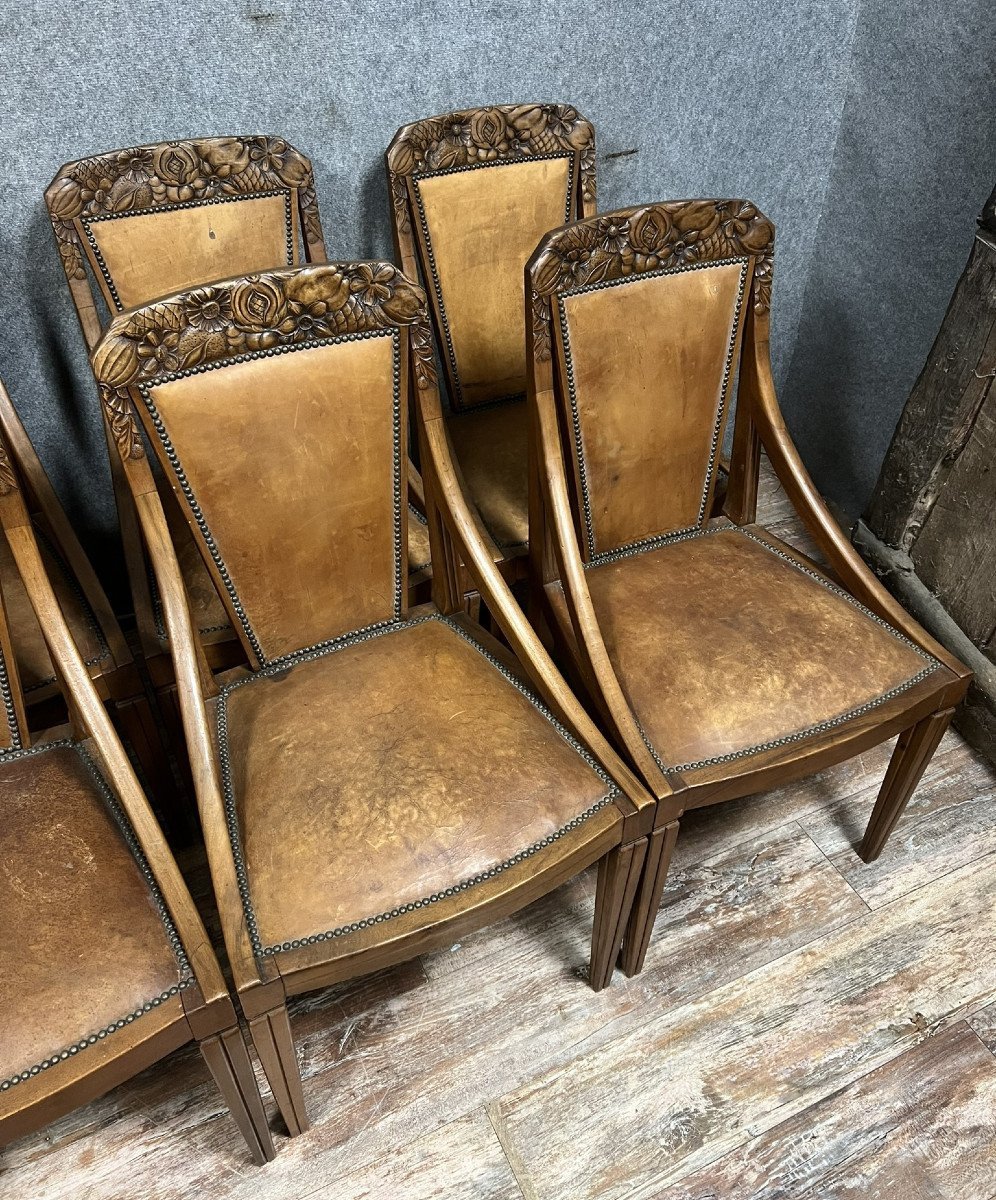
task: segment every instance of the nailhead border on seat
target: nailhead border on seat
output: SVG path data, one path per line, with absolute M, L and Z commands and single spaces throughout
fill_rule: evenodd
M 181 942 L 149 865 L 138 843 L 130 823 L 96 763 L 84 747 L 69 738 L 29 748 L 0 752 L 0 765 L 6 762 L 39 755 L 57 749 L 73 749 L 82 760 L 120 831 L 149 889 L 164 926 L 168 940 L 177 962 L 179 979 L 177 983 L 106 1026 L 81 1038 L 78 1042 L 54 1052 L 51 1056 L 0 1082 L 1 1093 L 76 1055 L 130 1024 L 193 984 L 195 980 Z
M 638 718 L 636 722 L 643 741 L 662 772 L 682 773 L 734 761 L 799 741 L 837 728 L 911 689 L 941 666 L 934 658 L 843 589 L 834 584 L 814 569 L 809 568 L 749 530 L 733 525 L 725 525 L 681 531 L 622 549 L 599 561 L 586 564 L 586 568 L 601 566 L 608 562 L 653 551 L 670 544 L 726 532 L 746 537 L 819 584 L 826 590 L 843 599 L 921 657 L 928 665 L 909 679 L 878 697 L 838 716 L 773 740 L 730 753 L 692 762 L 667 765 L 650 740 Z
M 504 872 L 559 840 L 614 800 L 620 791 L 602 767 L 520 680 L 458 624 L 439 614 L 428 614 L 411 620 L 398 620 L 381 623 L 275 661 L 264 668 L 223 688 L 216 709 L 217 735 L 227 824 L 248 933 L 255 957 L 262 958 L 341 937 L 450 898 Z M 546 718 L 559 734 L 584 760 L 608 788 L 605 795 L 558 830 L 484 872 L 444 890 L 383 913 L 376 914 L 344 926 L 274 945 L 264 945 L 260 937 L 240 835 L 228 740 L 227 698 L 233 691 L 289 669 L 298 664 L 320 658 L 357 643 L 412 628 L 428 621 L 436 621 L 448 627 L 476 650 Z

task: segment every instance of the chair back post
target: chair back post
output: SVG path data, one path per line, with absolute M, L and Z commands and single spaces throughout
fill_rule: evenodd
M 12 750 L 29 748 L 31 742 L 24 702 L 24 696 L 10 634 L 3 594 L 0 588 L 0 713 L 0 750 Z M 7 528 L 29 523 L 29 519 L 20 491 L 16 468 L 5 444 L 0 437 L 0 526 L 6 535 Z

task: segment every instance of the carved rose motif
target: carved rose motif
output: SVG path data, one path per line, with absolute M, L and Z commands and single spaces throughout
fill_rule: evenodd
M 127 388 L 150 383 L 181 370 L 280 345 L 319 341 L 342 334 L 382 329 L 397 325 L 414 325 L 415 373 L 421 387 L 434 380 L 431 339 L 426 321 L 424 294 L 390 263 L 326 264 L 265 273 L 199 289 L 115 317 L 92 361 L 117 444 L 129 456 L 143 453 Z
M 86 278 L 84 258 L 73 218 L 152 210 L 166 205 L 213 198 L 244 195 L 291 187 L 296 188 L 305 232 L 310 243 L 320 245 L 323 238 L 309 161 L 287 142 L 277 138 L 253 137 L 200 139 L 127 149 L 73 163 L 52 184 L 45 195 L 64 267 L 69 279 Z
M 597 282 L 614 280 L 660 268 L 678 268 L 687 264 L 748 256 L 755 258 L 752 293 L 755 310 L 762 314 L 769 309 L 773 256 L 774 227 L 749 201 L 699 201 L 657 204 L 610 214 L 577 223 L 550 237 L 531 271 L 534 353 L 541 359 L 550 359 L 551 352 L 549 296 Z
M 571 107 L 554 105 L 519 105 L 462 111 L 417 122 L 401 131 L 388 151 L 388 166 L 392 175 L 401 177 L 425 170 L 438 170 L 509 158 L 513 159 L 568 151 L 581 153 L 581 182 L 586 198 L 594 199 L 594 141 L 592 126 Z M 400 217 L 405 198 L 402 192 L 395 192 L 395 208 Z

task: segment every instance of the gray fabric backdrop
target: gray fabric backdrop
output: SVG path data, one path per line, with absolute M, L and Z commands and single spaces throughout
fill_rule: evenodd
M 84 7 L 61 0 L 8 0 L 0 15 L 4 68 L 0 81 L 6 178 L 0 194 L 0 370 L 51 474 L 105 574 L 116 573 L 112 504 L 92 382 L 42 204 L 42 191 L 62 162 L 105 149 L 184 136 L 252 132 L 280 133 L 313 157 L 329 252 L 345 257 L 389 254 L 390 241 L 382 153 L 398 124 L 462 105 L 544 99 L 571 102 L 594 121 L 599 139 L 600 207 L 698 195 L 747 195 L 773 219 L 778 229 L 773 335 L 782 406 L 818 483 L 829 496 L 855 514 L 867 499 L 899 412 L 930 345 L 971 243 L 973 220 L 994 182 L 996 30 L 990 0 L 947 0 L 942 7 L 905 0 L 705 0 L 697 5 L 629 0 L 591 7 L 561 0 L 495 5 L 448 0 L 346 4 L 313 0 L 189 0 L 181 6 L 97 0 Z

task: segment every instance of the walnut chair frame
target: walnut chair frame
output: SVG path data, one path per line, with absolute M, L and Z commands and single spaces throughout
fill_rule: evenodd
M 0 1145 L 6 1145 L 103 1094 L 194 1039 L 258 1164 L 273 1158 L 273 1146 L 252 1067 L 230 995 L 200 917 L 76 645 L 51 585 L 12 456 L 0 439 L 0 526 L 41 628 L 68 707 L 71 724 L 34 737 L 28 728 L 10 632 L 0 603 L 0 687 L 4 699 L 0 742 L 5 818 L 0 837 L 7 837 L 8 889 L 0 911 L 19 925 L 4 937 L 4 1063 L 0 1070 Z M 81 1027 L 63 1017 L 89 979 L 53 979 L 62 952 L 66 977 L 73 974 L 96 938 L 121 939 L 121 924 L 129 926 L 131 959 L 118 965 L 110 953 L 98 954 L 95 989 Z M 40 845 L 29 833 L 49 817 L 67 839 L 60 856 L 51 854 L 53 829 L 42 829 Z M 16 942 L 30 932 L 34 965 L 18 967 Z M 19 885 L 15 879 L 20 857 L 44 846 L 50 861 L 30 860 Z M 63 1002 L 54 1001 L 53 989 L 65 988 Z M 101 887 L 113 889 L 107 896 L 94 894 Z
M 528 440 L 524 397 L 526 387 L 525 332 L 521 324 L 521 269 L 539 236 L 548 229 L 595 212 L 596 194 L 594 128 L 574 107 L 556 104 L 519 104 L 461 110 L 407 124 L 397 132 L 386 153 L 396 259 L 411 279 L 421 278 L 430 298 L 433 327 L 447 385 L 450 442 L 456 453 L 453 465 L 470 499 L 479 534 L 509 582 L 525 578 L 528 537 Z
M 971 673 L 912 619 L 867 568 L 831 516 L 792 443 L 775 396 L 769 350 L 774 227 L 755 206 L 744 200 L 700 200 L 652 204 L 614 212 L 549 233 L 527 266 L 531 433 L 540 465 L 531 558 L 533 612 L 549 623 L 561 663 L 589 699 L 617 746 L 659 800 L 659 813 L 622 958 L 624 971 L 636 972 L 644 961 L 682 815 L 691 809 L 762 791 L 825 768 L 899 734 L 898 742 L 858 853 L 868 862 L 879 855 L 968 686 Z M 712 730 L 708 710 L 690 719 L 697 743 L 714 734 L 715 749 L 690 762 L 667 753 L 664 738 L 679 742 L 678 711 L 686 698 L 719 688 L 730 668 L 709 653 L 746 653 L 741 643 L 720 641 L 716 573 L 697 591 L 689 562 L 708 563 L 722 548 L 734 571 L 781 571 L 775 588 L 805 595 L 801 603 L 828 614 L 855 638 L 877 646 L 884 662 L 904 655 L 902 672 L 865 696 L 805 728 L 792 728 L 792 693 L 785 693 L 783 725 L 756 743 L 740 746 L 725 729 Z M 761 447 L 828 566 L 827 572 L 755 524 Z M 658 639 L 666 676 L 640 677 L 667 701 L 658 708 L 656 745 L 645 724 L 654 703 L 644 690 L 643 721 L 633 698 L 636 676 L 629 667 L 648 646 L 625 646 L 620 605 L 641 603 L 646 628 Z M 739 377 L 730 474 L 721 517 L 712 517 L 717 460 L 738 371 Z M 701 613 L 700 635 L 691 648 L 679 640 L 674 605 L 686 594 Z M 662 572 L 651 591 L 634 592 L 634 569 Z M 752 703 L 750 676 L 744 676 L 744 696 L 728 698 L 741 715 Z M 734 623 L 748 593 L 733 599 L 725 619 Z M 771 591 L 755 602 L 772 605 Z
M 50 482 L 7 391 L 0 380 L 0 432 L 21 487 L 43 555 L 77 643 L 101 698 L 112 706 L 116 721 L 136 756 L 159 813 L 172 832 L 180 833 L 173 807 L 172 775 L 161 733 L 141 677 L 106 594 Z M 14 626 L 14 645 L 22 655 L 20 675 L 29 723 L 38 730 L 65 718 L 57 676 L 48 658 L 42 631 L 35 623 L 18 572 L 5 559 L 2 579 L 7 595 L 8 618 Z M 24 622 L 24 629 L 17 628 L 18 618 Z
M 599 734 L 562 680 L 508 590 L 467 511 L 437 508 L 435 476 L 425 500 L 433 557 L 432 602 L 407 610 L 406 489 L 409 389 L 435 397 L 435 375 L 423 292 L 389 263 L 342 263 L 271 272 L 214 285 L 233 315 L 219 337 L 206 336 L 187 320 L 196 290 L 115 317 L 92 360 L 162 596 L 208 857 L 231 967 L 250 1032 L 288 1130 L 295 1135 L 309 1124 L 286 1008 L 286 998 L 409 959 L 520 908 L 597 860 L 600 865 L 589 982 L 597 989 L 606 985 L 617 957 L 655 811 L 654 801 Z M 218 581 L 251 665 L 215 681 L 203 668 L 166 520 L 139 431 L 143 427 L 186 510 L 206 563 Z M 534 794 L 575 806 L 559 827 L 552 819 L 528 846 L 495 835 L 499 846 L 465 861 L 460 832 L 456 861 L 438 849 L 441 825 L 473 832 L 476 821 L 501 831 L 523 738 L 541 737 L 551 760 L 530 758 Z M 499 724 L 513 744 L 492 742 L 488 754 L 503 755 L 506 771 L 485 805 L 454 800 L 484 751 L 444 759 L 432 748 L 474 723 L 483 739 Z M 444 522 L 520 661 L 466 617 L 442 531 Z M 450 689 L 425 686 L 425 672 L 456 657 L 482 691 L 443 721 L 410 717 L 415 702 L 436 706 Z M 297 694 L 285 722 L 333 711 L 336 733 L 311 736 L 246 712 Z M 177 371 L 139 356 L 138 347 L 152 330 L 177 330 Z M 306 871 L 297 866 L 318 832 L 338 822 L 356 794 L 361 807 Z M 307 794 L 307 830 L 299 832 L 290 806 L 291 772 Z M 407 866 L 381 866 L 375 884 L 364 869 L 369 857 L 396 853 Z M 373 671 L 335 698 L 336 672 Z M 446 821 L 430 813 L 409 827 L 406 812 L 425 804 L 443 805 Z M 540 798 L 529 804 L 512 837 L 535 829 Z M 272 783 L 253 793 L 256 766 L 278 764 Z M 285 841 L 294 845 L 287 869 L 271 868 Z M 283 840 L 271 828 L 286 810 L 290 832 Z M 328 882 L 341 863 L 353 863 L 346 878 Z M 317 701 L 307 680 L 325 679 Z M 523 663 L 542 699 L 523 683 Z

